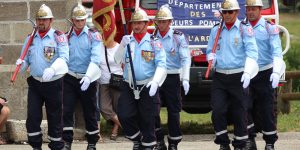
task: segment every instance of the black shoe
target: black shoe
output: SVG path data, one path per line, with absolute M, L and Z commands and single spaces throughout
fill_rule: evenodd
M 71 147 L 72 143 L 65 142 L 65 144 L 62 150 L 71 150 Z
M 245 146 L 244 148 L 234 148 L 234 150 L 247 150 Z
M 168 150 L 179 150 L 177 148 L 177 144 L 169 144 Z
M 33 150 L 42 150 L 42 148 L 33 148 Z
M 142 148 L 141 142 L 139 141 L 133 141 L 133 150 L 141 150 Z
M 228 145 L 220 145 L 220 149 L 218 150 L 231 150 L 230 146 Z
M 88 144 L 87 149 L 88 150 L 96 150 L 96 144 Z
M 246 141 L 246 150 L 257 150 L 257 148 L 256 144 L 255 139 L 251 139 L 253 138 L 249 139 Z
M 164 140 L 157 142 L 156 150 L 167 150 L 167 147 L 164 141 Z
M 274 145 L 272 144 L 266 144 L 265 149 L 266 150 L 275 150 Z

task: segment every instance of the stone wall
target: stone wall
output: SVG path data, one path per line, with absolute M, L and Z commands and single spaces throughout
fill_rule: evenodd
M 54 21 L 53 28 L 66 32 L 69 27 L 69 23 L 65 20 L 70 17 L 71 9 L 77 2 L 77 0 L 1 0 L 0 3 L 0 57 L 2 57 L 2 64 L 0 64 L 0 95 L 6 97 L 9 101 L 8 106 L 10 107 L 11 111 L 10 119 L 17 119 L 22 120 L 26 119 L 27 105 L 27 87 L 26 78 L 28 77 L 28 73 L 21 75 L 19 74 L 14 84 L 10 84 L 10 78 L 16 66 L 14 64 L 16 60 L 20 55 L 21 49 L 24 41 L 27 35 L 31 33 L 33 29 L 31 23 L 27 20 L 30 19 L 35 20 L 35 13 L 43 3 L 51 8 L 54 16 Z

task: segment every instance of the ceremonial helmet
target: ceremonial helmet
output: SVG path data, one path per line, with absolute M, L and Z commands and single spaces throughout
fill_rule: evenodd
M 167 4 L 163 5 L 162 5 L 158 11 L 154 19 L 155 20 L 169 20 L 173 19 L 172 13 L 171 11 L 171 7 Z
M 147 13 L 142 9 L 141 8 L 137 8 L 133 14 L 132 14 L 130 22 L 146 21 L 148 22 L 149 20 Z
M 88 16 L 87 12 L 86 11 L 86 10 L 82 4 L 78 3 L 73 9 L 72 14 L 72 18 L 75 19 L 79 20 L 86 19 Z
M 262 7 L 263 5 L 262 1 L 260 0 L 246 0 L 246 5 L 244 6 L 258 6 Z
M 36 19 L 43 19 L 54 18 L 51 10 L 47 5 L 44 4 L 43 3 L 36 14 Z
M 221 5 L 221 10 L 220 8 L 221 12 L 223 10 L 239 10 L 240 8 L 238 3 L 237 0 L 224 0 Z

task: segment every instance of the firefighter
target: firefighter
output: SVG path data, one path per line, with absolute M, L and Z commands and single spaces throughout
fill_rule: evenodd
M 134 144 L 133 149 L 138 150 L 143 149 L 148 150 L 152 149 L 156 146 L 155 125 L 155 116 L 158 116 L 160 104 L 158 92 L 158 89 L 162 84 L 166 76 L 166 55 L 161 43 L 158 39 L 148 33 L 147 30 L 149 19 L 145 11 L 139 8 L 138 7 L 132 15 L 130 21 L 133 31 L 133 35 L 127 35 L 123 36 L 119 47 L 115 55 L 115 59 L 116 63 L 124 63 L 124 81 L 121 87 L 121 93 L 118 104 L 118 111 L 117 113 L 122 127 L 125 134 L 128 139 L 132 140 Z M 129 46 L 131 50 L 130 54 L 132 57 L 134 71 L 130 66 L 127 50 Z M 133 70 L 135 74 L 137 89 L 132 86 L 134 82 L 132 74 Z
M 240 8 L 238 2 L 235 0 L 224 0 L 221 5 L 221 11 L 224 22 L 220 28 L 221 32 L 219 38 L 216 48 L 216 53 L 212 53 L 212 50 L 218 29 L 218 25 L 212 28 L 208 42 L 207 55 L 207 59 L 208 61 L 212 60 L 215 67 L 215 73 L 213 77 L 211 97 L 212 115 L 212 120 L 216 136 L 215 143 L 220 145 L 220 150 L 229 150 L 230 141 L 228 136 L 227 127 L 228 120 L 227 115 L 229 111 L 229 105 L 232 112 L 230 117 L 233 118 L 234 132 L 234 139 L 232 143 L 235 150 L 244 150 L 246 145 L 246 140 L 248 139 L 247 124 L 247 107 L 249 99 L 248 87 L 251 79 L 258 73 L 258 66 L 256 62 L 258 56 L 257 47 L 254 36 L 252 27 L 249 25 L 237 19 Z
M 191 60 L 189 51 L 188 47 L 188 43 L 183 33 L 170 27 L 172 23 L 173 16 L 172 15 L 171 9 L 168 4 L 162 6 L 158 11 L 154 19 L 156 24 L 157 28 L 154 34 L 162 43 L 166 53 L 167 72 L 167 76 L 165 81 L 160 89 L 160 94 L 164 95 L 166 101 L 165 102 L 168 112 L 168 129 L 173 129 L 169 131 L 168 140 L 169 146 L 168 150 L 177 150 L 177 144 L 181 141 L 182 137 L 180 126 L 180 116 L 179 112 L 181 111 L 181 101 L 180 72 L 182 68 L 182 83 L 184 90 L 185 96 L 189 90 L 189 77 Z M 160 115 L 157 118 L 157 125 L 156 129 L 158 145 L 157 143 L 157 149 L 167 150 L 165 145 L 163 132 L 160 126 Z
M 250 109 L 248 115 L 248 123 L 249 139 L 247 143 L 248 150 L 257 150 L 255 140 L 256 134 L 252 116 L 253 112 L 257 112 L 261 115 L 262 127 L 263 138 L 266 143 L 265 150 L 274 150 L 274 144 L 278 138 L 277 134 L 274 107 L 275 89 L 278 85 L 280 77 L 284 70 L 284 63 L 282 54 L 282 50 L 278 27 L 273 23 L 266 20 L 261 16 L 261 12 L 263 5 L 262 0 L 246 0 L 246 9 L 247 21 L 253 28 L 258 49 L 258 53 L 259 55 L 258 59 L 259 71 L 258 75 L 252 79 L 250 86 L 251 103 L 250 106 L 254 104 L 256 109 Z
M 30 77 L 27 78 L 28 88 L 27 115 L 26 125 L 27 131 L 28 141 L 34 150 L 41 150 L 42 142 L 42 131 L 40 126 L 43 117 L 42 109 L 45 102 L 48 125 L 48 137 L 50 141 L 49 148 L 53 150 L 61 150 L 64 146 L 62 139 L 62 90 L 63 76 L 68 70 L 67 64 L 69 57 L 69 51 L 67 39 L 64 33 L 53 29 L 51 26 L 53 22 L 53 17 L 51 9 L 43 3 L 36 14 L 37 32 L 33 37 L 33 41 L 29 48 L 24 60 L 18 59 L 15 64 L 19 65 L 22 64 L 21 69 L 24 72 L 30 66 Z M 22 53 L 30 37 L 28 36 L 22 49 Z
M 100 63 L 101 52 L 100 50 L 104 48 L 100 35 L 97 31 L 93 29 L 89 29 L 86 25 L 86 19 L 88 15 L 84 7 L 79 3 L 72 11 L 72 22 L 75 29 L 69 33 L 70 60 L 68 65 L 69 71 L 64 78 L 64 111 L 63 118 L 64 122 L 63 135 L 63 140 L 65 141 L 65 145 L 64 150 L 70 150 L 73 139 L 74 113 L 76 104 L 78 99 L 82 108 L 86 131 L 86 136 L 88 143 L 87 150 L 96 150 L 96 144 L 99 139 L 99 130 L 96 116 L 97 114 L 97 96 L 96 98 L 97 90 L 97 80 L 100 76 L 101 72 L 99 67 Z

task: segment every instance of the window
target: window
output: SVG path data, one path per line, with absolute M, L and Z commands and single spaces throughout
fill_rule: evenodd
M 141 0 L 140 3 L 141 7 L 145 9 L 149 9 L 156 10 L 157 8 L 157 0 Z
M 262 0 L 263 4 L 263 9 L 267 9 L 271 7 L 272 5 L 272 0 Z

